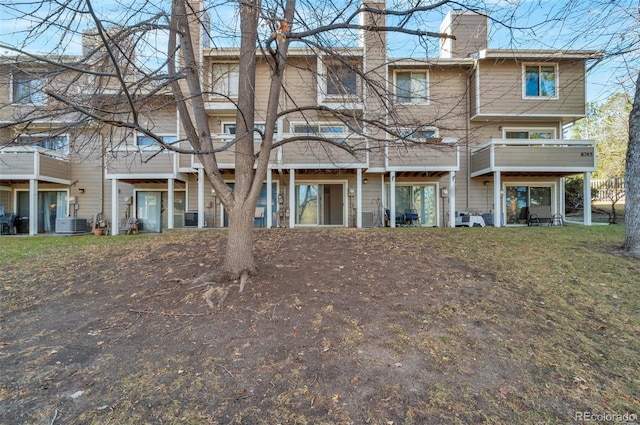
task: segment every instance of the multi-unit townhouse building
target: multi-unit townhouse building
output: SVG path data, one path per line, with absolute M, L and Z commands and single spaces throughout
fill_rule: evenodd
M 362 131 L 355 136 L 347 123 L 320 110 L 290 113 L 277 121 L 276 141 L 295 135 L 297 140 L 272 149 L 255 226 L 277 227 L 330 226 L 363 227 L 386 225 L 455 226 L 459 211 L 481 214 L 495 226 L 523 225 L 530 207 L 546 206 L 551 214 L 564 214 L 564 177 L 584 174 L 587 202 L 590 198 L 588 180 L 596 165 L 594 141 L 564 139 L 564 127 L 585 115 L 587 62 L 600 55 L 594 51 L 526 50 L 495 50 L 488 47 L 488 17 L 473 12 L 450 10 L 439 31 L 453 36 L 442 40 L 438 58 L 394 58 L 383 32 L 363 32 L 358 46 L 342 49 L 342 61 L 297 46 L 290 48 L 280 108 L 284 110 L 309 105 L 348 111 Z M 141 231 L 155 232 L 182 227 L 225 227 L 228 218 L 195 155 L 159 149 L 152 139 L 140 133 L 80 127 L 78 131 L 102 132 L 101 138 L 91 138 L 93 147 L 80 143 L 81 135 L 55 131 L 81 116 L 70 114 L 14 123 L 16 114 L 51 102 L 39 89 L 48 82 L 36 71 L 47 63 L 23 64 L 19 58 L 4 58 L 0 66 L 0 204 L 5 213 L 18 216 L 17 231 L 34 235 L 45 232 L 76 232 L 81 218 L 105 220 L 113 235 L 122 232 L 122 221 L 130 216 L 138 219 Z M 198 40 L 205 88 L 205 106 L 217 148 L 225 145 L 235 132 L 239 49 L 213 48 Z M 184 137 L 174 105 L 157 101 L 159 107 L 147 107 L 145 120 L 167 143 Z M 256 86 L 257 124 L 265 113 L 270 74 L 267 63 L 259 59 Z M 234 181 L 234 145 L 216 155 L 220 167 L 231 186 Z M 386 103 L 372 93 L 372 84 L 363 82 L 364 75 L 392 94 Z M 386 119 L 395 131 L 386 132 L 365 122 Z M 323 143 L 303 135 L 328 136 L 336 143 Z M 364 24 L 381 17 L 363 13 Z M 345 150 L 339 145 L 346 140 L 357 149 Z M 590 224 L 589 207 L 583 223 Z M 81 92 L 81 80 L 72 83 Z

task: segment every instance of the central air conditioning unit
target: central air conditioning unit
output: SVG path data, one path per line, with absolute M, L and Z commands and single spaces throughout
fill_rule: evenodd
M 362 212 L 362 227 L 365 228 L 369 228 L 374 227 L 374 212 L 368 212 L 364 211 L 366 212 Z
M 197 227 L 198 225 L 198 212 L 196 211 L 186 211 L 184 214 L 184 226 L 187 227 Z

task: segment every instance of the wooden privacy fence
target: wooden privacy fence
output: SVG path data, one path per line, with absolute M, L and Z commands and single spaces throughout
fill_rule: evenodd
M 602 179 L 591 179 L 591 185 L 592 199 L 596 201 L 602 201 L 609 202 L 613 200 L 620 201 L 624 200 L 625 188 L 624 179 L 621 177 L 612 177 L 614 178 Z

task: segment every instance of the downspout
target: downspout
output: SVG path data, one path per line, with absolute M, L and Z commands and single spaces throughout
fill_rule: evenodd
M 471 106 L 470 101 L 471 99 L 469 94 L 471 89 L 470 79 L 471 79 L 476 66 L 476 62 L 474 60 L 474 66 L 472 67 L 472 71 L 467 77 L 466 82 L 467 86 L 465 91 L 466 103 L 467 114 L 465 122 L 466 167 L 466 209 L 470 208 L 470 196 L 471 176 L 470 178 L 471 169 L 470 162 L 471 164 L 470 151 L 470 128 Z
M 100 214 L 104 215 L 104 201 L 105 191 L 104 187 L 105 181 L 105 148 L 104 135 L 100 133 L 101 147 L 101 151 L 100 155 L 101 163 L 101 170 L 99 190 L 99 194 Z

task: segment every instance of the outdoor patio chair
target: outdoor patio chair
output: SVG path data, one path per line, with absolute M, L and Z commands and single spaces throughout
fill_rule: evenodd
M 406 209 L 405 212 L 404 216 L 404 220 L 405 224 L 411 225 L 414 226 L 419 226 L 420 222 L 419 220 L 419 216 L 417 212 L 417 209 Z
M 261 228 L 264 227 L 265 209 L 265 207 L 256 207 L 255 210 L 254 216 L 254 220 L 258 220 Z
M 0 235 L 13 235 L 17 233 L 17 216 L 11 213 L 11 214 L 7 213 L 0 215 Z
M 553 218 L 551 212 L 551 205 L 532 205 L 529 209 L 529 217 L 527 221 L 527 225 L 530 226 L 535 225 L 539 226 L 543 224 L 551 225 L 553 222 Z

